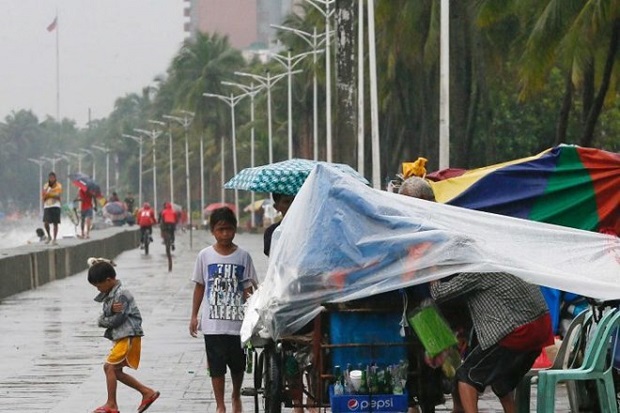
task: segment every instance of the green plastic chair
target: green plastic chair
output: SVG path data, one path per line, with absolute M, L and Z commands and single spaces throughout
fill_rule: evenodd
M 594 334 L 587 344 L 585 357 L 581 367 L 567 370 L 545 370 L 538 373 L 537 413 L 550 413 L 555 412 L 555 395 L 557 382 L 571 380 L 576 381 L 595 380 L 601 411 L 608 413 L 618 413 L 612 373 L 612 364 L 609 358 L 609 349 L 612 343 L 611 338 L 618 334 L 620 323 L 620 311 L 614 308 L 608 311 L 602 318 L 596 326 Z
M 531 387 L 535 382 L 539 372 L 550 370 L 561 370 L 579 367 L 581 363 L 580 353 L 582 354 L 585 349 L 585 341 L 586 333 L 592 323 L 592 312 L 588 310 L 580 313 L 571 321 L 564 338 L 552 365 L 544 369 L 531 369 L 523 378 L 517 387 L 515 396 L 517 408 L 517 413 L 530 413 Z M 575 382 L 567 382 L 567 392 L 572 413 L 579 413 L 579 399 Z

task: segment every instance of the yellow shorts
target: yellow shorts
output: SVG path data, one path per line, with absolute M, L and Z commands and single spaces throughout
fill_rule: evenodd
M 128 337 L 115 341 L 114 344 L 107 357 L 106 362 L 110 364 L 127 366 L 133 369 L 137 369 L 140 361 L 141 347 L 141 337 L 136 336 L 134 337 Z

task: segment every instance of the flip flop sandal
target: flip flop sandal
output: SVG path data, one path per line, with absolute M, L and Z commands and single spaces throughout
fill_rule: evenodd
M 156 391 L 152 396 L 142 402 L 138 408 L 137 413 L 141 413 L 147 410 L 151 405 L 153 403 L 158 399 L 160 395 L 160 391 Z
M 112 409 L 106 406 L 101 406 L 97 408 L 91 413 L 120 413 L 120 411 Z

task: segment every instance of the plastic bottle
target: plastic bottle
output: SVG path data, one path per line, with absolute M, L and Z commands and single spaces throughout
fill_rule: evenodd
M 253 360 L 254 350 L 251 344 L 250 344 L 245 348 L 246 358 L 246 373 L 252 373 L 253 367 Z
M 358 392 L 358 394 L 365 395 L 363 394 L 368 394 L 369 390 L 368 387 L 367 378 L 367 374 L 366 369 L 362 369 L 361 383 Z
M 334 395 L 338 396 L 344 394 L 343 378 L 340 366 L 335 366 L 334 369 L 334 375 L 335 379 L 334 386 Z

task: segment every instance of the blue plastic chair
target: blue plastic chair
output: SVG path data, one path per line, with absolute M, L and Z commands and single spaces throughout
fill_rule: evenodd
M 535 382 L 539 372 L 550 370 L 560 370 L 579 367 L 581 363 L 581 359 L 579 355 L 585 348 L 585 339 L 586 333 L 592 322 L 592 315 L 591 311 L 583 311 L 572 320 L 552 365 L 548 368 L 544 369 L 531 369 L 523 378 L 516 389 L 515 397 L 518 413 L 530 413 L 531 387 Z M 579 399 L 575 382 L 567 382 L 567 390 L 572 413 L 579 413 Z
M 578 368 L 563 370 L 545 370 L 538 373 L 537 413 L 550 413 L 555 411 L 555 400 L 556 386 L 558 382 L 570 380 L 576 381 L 593 380 L 596 384 L 601 411 L 612 413 L 618 413 L 612 373 L 612 365 L 609 355 L 609 351 L 612 344 L 618 341 L 611 339 L 618 334 L 620 323 L 620 311 L 614 308 L 608 311 L 597 324 L 593 335 L 586 346 L 586 352 L 582 366 Z

